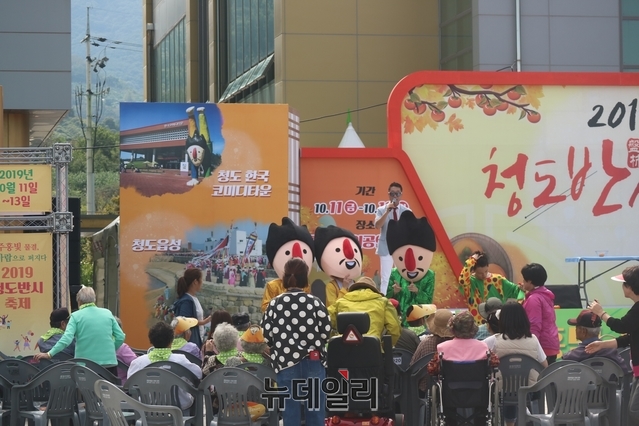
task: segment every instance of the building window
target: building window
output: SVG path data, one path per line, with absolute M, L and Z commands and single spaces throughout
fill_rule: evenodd
M 159 102 L 186 102 L 186 80 L 185 72 L 186 62 L 185 29 L 184 18 L 153 48 L 154 63 L 153 70 L 153 88 L 152 101 Z
M 440 68 L 443 70 L 473 70 L 472 55 L 472 0 L 440 0 Z
M 622 52 L 621 59 L 622 71 L 629 72 L 639 72 L 639 45 L 636 40 L 639 40 L 639 3 L 635 0 L 621 0 L 621 40 Z
M 217 22 L 219 46 L 217 66 L 218 86 L 218 102 L 245 102 L 259 100 L 264 103 L 274 103 L 274 91 L 272 87 L 274 80 L 273 64 L 274 48 L 274 31 L 273 0 L 219 0 L 218 5 Z

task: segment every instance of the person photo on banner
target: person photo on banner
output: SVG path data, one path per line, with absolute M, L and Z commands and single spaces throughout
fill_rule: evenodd
M 326 285 L 325 305 L 329 307 L 349 291 L 349 285 L 359 278 L 362 272 L 362 249 L 356 236 L 351 232 L 345 229 L 331 225 L 327 227 L 318 227 L 315 232 L 314 242 L 317 264 L 331 279 Z
M 387 245 L 388 229 L 388 224 L 393 220 L 398 221 L 404 211 L 411 211 L 408 207 L 400 203 L 402 195 L 402 185 L 396 182 L 392 182 L 389 186 L 388 192 L 389 200 L 385 205 L 378 208 L 375 217 L 375 228 L 380 230 L 380 236 L 376 251 L 380 259 L 380 279 L 381 285 L 380 290 L 382 294 L 387 294 L 387 290 L 392 267 L 393 269 L 393 259 Z
M 491 297 L 499 298 L 503 303 L 509 299 L 515 299 L 520 300 L 524 299 L 524 293 L 517 284 L 511 282 L 500 274 L 494 274 L 488 271 L 489 267 L 489 260 L 487 255 L 480 251 L 476 251 L 467 259 L 458 279 L 459 285 L 459 291 L 467 305 L 468 309 L 474 317 L 477 324 L 482 324 L 483 320 L 479 310 L 479 305 L 485 302 Z
M 314 243 L 313 238 L 306 227 L 297 225 L 289 217 L 283 217 L 281 226 L 271 222 L 267 236 L 266 243 L 266 252 L 269 263 L 279 277 L 267 283 L 264 292 L 262 300 L 261 311 L 265 312 L 271 300 L 286 291 L 282 279 L 284 275 L 284 266 L 291 258 L 300 258 L 307 264 L 309 276 L 314 259 Z M 310 293 L 310 285 L 304 288 L 305 293 Z
M 221 163 L 221 151 L 224 147 L 215 146 L 220 144 L 212 141 L 210 135 L 204 107 L 197 107 L 199 130 L 194 113 L 196 107 L 190 106 L 186 111 L 188 118 L 188 136 L 186 140 L 186 148 L 190 165 L 191 179 L 185 184 L 188 186 L 194 186 L 199 184 L 199 171 L 202 167 L 204 177 L 209 177 L 212 173 Z
M 436 249 L 436 238 L 433 230 L 425 217 L 417 219 L 411 210 L 403 211 L 398 221 L 393 220 L 389 223 L 387 240 L 388 244 L 388 249 L 396 266 L 391 271 L 386 297 L 393 298 L 399 302 L 399 308 L 406 327 L 407 310 L 411 305 L 432 304 L 435 284 L 435 272 L 429 269 Z

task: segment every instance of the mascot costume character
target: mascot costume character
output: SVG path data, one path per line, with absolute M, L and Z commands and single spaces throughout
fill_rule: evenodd
M 360 243 L 353 233 L 345 229 L 331 225 L 317 228 L 314 237 L 315 254 L 319 268 L 330 276 L 331 280 L 325 285 L 325 306 L 330 306 L 338 299 L 348 292 L 350 284 L 359 278 L 362 272 L 363 255 Z M 314 282 L 312 293 L 316 293 L 316 286 Z
M 199 127 L 199 131 L 194 114 L 195 107 L 190 107 L 186 110 L 188 117 L 188 136 L 186 140 L 186 149 L 190 165 L 191 179 L 187 183 L 188 186 L 194 186 L 199 184 L 199 169 L 202 168 L 204 177 L 209 177 L 213 171 L 221 164 L 221 155 L 214 153 L 213 145 L 210 139 L 210 135 L 207 120 L 204 112 L 205 108 L 201 107 L 197 108 Z
M 386 297 L 396 299 L 399 303 L 399 310 L 406 326 L 407 310 L 411 305 L 432 304 L 435 282 L 435 273 L 429 269 L 436 249 L 436 238 L 433 230 L 425 217 L 417 219 L 411 211 L 404 211 L 398 221 L 390 221 L 388 226 L 387 239 L 389 252 L 393 258 L 395 267 L 391 271 Z
M 283 217 L 281 226 L 274 223 L 270 224 L 266 242 L 266 253 L 270 264 L 277 274 L 278 278 L 269 282 L 266 286 L 262 301 L 261 310 L 264 312 L 273 298 L 285 292 L 282 280 L 284 273 L 284 267 L 287 261 L 292 258 L 302 258 L 309 267 L 309 275 L 314 259 L 314 245 L 312 236 L 306 227 L 297 225 L 291 221 L 288 217 Z M 304 290 L 308 293 L 311 291 L 308 285 Z

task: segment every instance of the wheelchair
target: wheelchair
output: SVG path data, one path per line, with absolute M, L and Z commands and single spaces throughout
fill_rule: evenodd
M 501 396 L 496 375 L 497 369 L 490 366 L 487 352 L 487 359 L 464 362 L 443 360 L 444 353 L 439 353 L 439 373 L 432 387 L 430 396 L 431 408 L 431 426 L 458 425 L 474 425 L 483 424 L 495 426 L 502 424 L 502 410 L 500 406 Z M 485 419 L 476 417 L 482 414 L 476 412 L 476 407 L 486 407 Z
M 362 426 L 367 425 L 390 426 L 404 426 L 403 414 L 394 414 L 394 367 L 391 336 L 383 336 L 381 344 L 378 338 L 364 335 L 370 328 L 370 318 L 366 312 L 350 312 L 337 314 L 338 335 L 329 340 L 327 351 L 327 378 L 323 389 L 326 395 L 327 416 L 325 426 Z

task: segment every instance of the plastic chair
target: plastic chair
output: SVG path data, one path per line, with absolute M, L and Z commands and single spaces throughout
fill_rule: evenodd
M 406 371 L 410 366 L 411 361 L 414 354 L 405 349 L 399 348 L 393 348 L 392 353 L 393 360 L 394 364 L 398 367 L 403 371 Z
M 200 378 L 196 376 L 193 372 L 184 366 L 171 361 L 157 361 L 150 364 L 144 368 L 161 368 L 170 371 L 180 377 L 187 380 L 195 387 L 199 386 Z
M 189 361 L 196 365 L 200 367 L 202 367 L 202 360 L 196 356 L 195 356 L 191 353 L 185 351 L 179 350 L 172 350 L 172 353 L 180 354 L 185 356 Z
M 161 405 L 154 405 L 152 406 L 142 403 L 126 394 L 115 385 L 105 380 L 99 380 L 95 382 L 94 391 L 102 402 L 106 414 L 109 421 L 112 426 L 128 426 L 128 420 L 122 410 L 124 406 L 133 410 L 139 418 L 138 423 L 143 426 L 147 426 L 147 419 L 146 415 L 151 415 L 165 425 L 182 426 L 183 422 L 182 412 L 178 407 Z
M 620 420 L 622 425 L 628 425 L 628 414 L 629 401 L 632 383 L 634 377 L 632 372 L 630 372 L 625 374 L 623 381 L 622 388 L 622 397 L 620 411 Z M 620 348 L 618 350 L 619 355 L 624 359 L 625 366 L 630 366 L 630 347 Z
M 428 397 L 422 399 L 419 394 L 419 382 L 425 377 L 429 377 L 426 367 L 434 355 L 434 353 L 430 353 L 419 359 L 414 364 L 409 366 L 406 370 L 402 370 L 399 365 L 395 364 L 395 382 L 399 384 L 400 393 L 395 395 L 396 399 L 395 402 L 399 404 L 399 412 L 404 414 L 404 420 L 407 425 L 423 425 L 431 418 L 430 413 L 431 405 L 428 401 Z M 433 384 L 429 382 L 427 389 Z M 395 350 L 393 350 L 393 355 L 395 358 Z
M 524 386 L 519 389 L 518 400 L 518 425 L 523 426 L 530 421 L 548 426 L 552 426 L 556 424 L 591 424 L 587 406 L 588 391 L 596 391 L 597 386 L 602 384 L 602 377 L 591 368 L 581 363 L 568 363 L 547 374 L 532 386 Z M 548 407 L 552 407 L 549 413 L 532 414 L 527 410 L 526 403 L 529 394 L 551 386 L 554 390 L 554 401 L 549 401 Z
M 184 408 L 189 411 L 189 416 L 183 416 L 183 423 L 192 423 L 199 426 L 203 417 L 202 400 L 197 389 L 179 376 L 167 369 L 154 367 L 145 367 L 127 378 L 125 388 L 131 396 L 138 399 L 143 403 L 149 405 L 170 405 L 178 407 L 184 406 L 188 402 L 192 403 L 189 408 Z M 165 425 L 163 416 L 151 415 L 147 414 L 146 420 L 148 425 Z
M 502 392 L 502 407 L 511 406 L 517 406 L 518 402 L 518 391 L 521 386 L 531 386 L 531 371 L 537 371 L 537 380 L 544 367 L 537 360 L 526 355 L 520 354 L 511 354 L 500 358 L 499 370 L 501 374 Z
M 28 363 L 32 365 L 40 370 L 43 370 L 52 365 L 56 363 L 57 361 L 53 359 L 43 358 L 39 360 L 35 360 L 34 356 L 32 355 L 21 358 L 21 360 Z
M 108 425 L 108 420 L 105 421 L 102 402 L 95 392 L 93 387 L 98 380 L 105 380 L 89 368 L 76 364 L 71 367 L 71 375 L 82 397 L 84 404 L 84 408 L 79 410 L 80 423 L 85 426 L 96 425 Z
M 1 387 L 3 397 L 10 399 L 11 392 L 13 385 L 9 380 L 0 375 L 0 389 Z M 5 425 L 5 418 L 10 418 L 11 411 L 9 407 L 5 407 L 4 404 L 0 410 L 0 424 Z
M 106 380 L 117 385 L 121 385 L 121 382 L 119 378 L 113 374 L 103 366 L 91 360 L 82 358 L 73 358 L 67 362 L 69 362 L 84 366 L 90 369 Z
M 0 376 L 3 376 L 13 386 L 18 385 L 22 385 L 27 383 L 40 373 L 40 370 L 31 364 L 18 359 L 9 359 L 0 361 Z M 33 407 L 33 398 L 31 394 L 24 395 L 20 402 L 20 408 L 25 410 Z M 11 409 L 11 393 L 7 392 L 3 392 L 2 399 L 2 409 Z
M 131 348 L 132 350 L 138 357 L 144 355 L 148 353 L 148 349 L 146 350 L 141 349 Z
M 214 371 L 207 376 L 200 382 L 199 389 L 204 398 L 206 413 L 206 421 L 205 426 L 252 426 L 252 422 L 248 407 L 250 389 L 254 388 L 261 392 L 264 390 L 264 382 L 246 370 L 235 367 L 225 367 Z M 216 423 L 213 419 L 213 410 L 211 398 L 210 386 L 214 387 L 218 397 L 219 404 L 218 418 Z
M 79 426 L 79 421 L 77 411 L 76 385 L 71 376 L 70 370 L 72 365 L 68 363 L 57 363 L 50 368 L 35 377 L 26 384 L 13 386 L 11 394 L 11 425 L 16 426 L 20 424 L 19 419 L 28 419 L 33 420 L 36 426 L 46 426 L 50 420 L 54 424 L 63 420 L 71 420 L 74 426 Z M 31 394 L 48 381 L 49 387 L 49 397 L 44 410 L 37 409 L 33 406 L 26 410 L 21 410 L 19 401 L 21 393 Z
M 582 363 L 589 366 L 602 377 L 603 381 L 602 386 L 598 387 L 597 391 L 589 393 L 588 402 L 588 408 L 592 417 L 600 417 L 606 409 L 608 414 L 609 426 L 616 426 L 620 425 L 620 411 L 622 400 L 622 393 L 623 381 L 625 374 L 621 366 L 611 359 L 603 357 L 594 357 L 582 361 Z
M 271 383 L 277 383 L 277 375 L 273 369 L 267 365 L 256 363 L 242 363 L 236 367 L 245 370 L 254 375 L 264 383 L 267 378 L 271 380 Z M 252 387 L 249 391 L 249 400 L 254 401 L 259 401 L 266 406 L 268 405 L 266 401 L 261 398 L 261 388 L 259 391 Z M 279 411 L 276 406 L 274 410 L 265 413 L 268 417 L 267 421 L 269 425 L 272 424 L 278 424 L 279 420 Z

